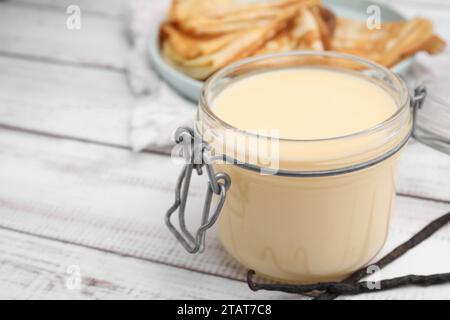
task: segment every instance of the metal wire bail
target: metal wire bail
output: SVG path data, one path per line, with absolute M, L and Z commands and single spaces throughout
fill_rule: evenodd
M 416 131 L 417 123 L 418 112 L 422 107 L 424 102 L 427 95 L 427 90 L 425 86 L 419 86 L 414 90 L 414 94 L 412 97 L 411 101 L 411 105 L 413 109 L 413 121 L 412 136 L 416 138 L 415 131 Z
M 208 160 L 210 159 L 208 145 L 204 142 L 196 143 L 194 133 L 191 129 L 185 128 L 179 128 L 175 134 L 175 142 L 182 147 L 182 155 L 186 162 L 178 178 L 175 191 L 175 202 L 166 213 L 165 222 L 169 229 L 188 252 L 193 254 L 204 250 L 206 231 L 212 227 L 216 221 L 224 204 L 227 192 L 231 183 L 230 177 L 225 173 L 214 173 L 214 169 Z M 195 169 L 198 175 L 202 175 L 205 165 L 209 180 L 204 204 L 202 214 L 201 225 L 195 233 L 190 233 L 186 225 L 185 212 L 188 194 L 193 170 Z M 179 230 L 175 227 L 171 221 L 171 217 L 178 209 Z M 212 199 L 214 194 L 220 197 L 216 205 L 211 211 Z

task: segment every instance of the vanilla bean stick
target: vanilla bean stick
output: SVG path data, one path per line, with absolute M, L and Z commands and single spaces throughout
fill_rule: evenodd
M 400 257 L 413 248 L 422 242 L 427 239 L 444 226 L 450 222 L 450 212 L 433 221 L 426 226 L 407 241 L 397 247 L 385 256 L 372 265 L 377 265 L 380 270 Z M 367 276 L 367 268 L 364 267 L 355 272 L 342 282 L 349 283 L 356 282 Z M 326 292 L 325 292 L 314 299 L 319 300 L 329 300 L 334 299 L 338 297 L 338 295 Z
M 358 294 L 383 291 L 392 289 L 408 285 L 427 286 L 446 283 L 450 283 L 450 273 L 430 275 L 426 276 L 410 275 L 388 279 L 380 281 L 378 288 L 372 286 L 372 282 L 358 282 L 354 283 L 338 282 L 332 282 L 303 285 L 286 285 L 262 284 L 258 284 L 253 281 L 254 271 L 249 271 L 247 275 L 247 280 L 251 289 L 254 291 L 262 290 L 275 291 L 279 291 L 289 293 L 304 294 L 316 290 L 336 294 L 354 295 Z
M 308 285 L 294 285 L 272 284 L 258 284 L 253 281 L 254 271 L 250 270 L 247 275 L 247 281 L 250 288 L 255 291 L 260 290 L 280 291 L 291 293 L 308 293 L 314 291 L 324 291 L 315 299 L 320 300 L 327 300 L 334 299 L 341 294 L 355 294 L 380 291 L 374 289 L 370 289 L 369 282 L 357 282 L 368 275 L 366 267 L 360 269 L 341 282 L 336 282 L 320 283 Z M 437 231 L 450 222 L 450 212 L 449 212 L 429 224 L 407 241 L 397 247 L 377 262 L 373 264 L 377 266 L 381 269 L 397 259 L 410 250 L 422 242 L 427 239 Z M 426 286 L 450 282 L 450 273 L 423 276 L 411 275 L 380 281 L 381 290 L 386 290 L 407 285 L 415 285 Z

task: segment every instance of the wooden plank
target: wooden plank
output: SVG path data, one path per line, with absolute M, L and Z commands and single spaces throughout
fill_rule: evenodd
M 0 229 L 0 292 L 0 299 L 43 299 L 47 300 L 58 299 L 194 299 L 290 299 L 299 297 L 280 293 L 272 293 L 264 292 L 254 293 L 250 291 L 245 283 L 216 277 L 200 273 L 165 266 L 137 259 L 122 257 L 114 254 L 49 240 Z M 77 280 L 74 276 L 73 270 L 79 271 L 80 277 L 79 287 Z
M 88 0 L 8 0 L 8 2 L 17 5 L 24 5 L 40 7 L 43 9 L 50 10 L 65 11 L 68 6 L 72 5 L 76 5 L 80 7 L 83 13 L 95 14 L 112 18 L 122 18 L 127 6 L 127 4 L 131 1 L 127 0 L 94 0 L 96 1 Z
M 411 140 L 403 152 L 399 165 L 400 172 L 397 189 L 399 194 L 438 200 L 450 203 L 450 155 L 435 150 L 415 140 Z
M 273 292 L 251 292 L 243 282 L 232 281 L 204 274 L 161 265 L 137 259 L 118 256 L 114 254 L 18 233 L 0 228 L 0 289 L 0 299 L 160 299 L 298 299 L 303 297 Z M 448 297 L 450 286 L 426 288 L 410 288 L 354 297 L 340 297 L 344 299 L 358 298 L 377 299 L 393 299 L 397 298 L 414 299 L 440 299 Z M 415 250 L 412 256 L 416 263 L 403 267 L 412 271 L 418 271 L 424 256 L 430 256 L 430 250 L 436 250 L 440 240 L 431 239 Z M 443 264 L 449 263 L 444 260 L 435 260 L 431 265 L 433 272 L 442 272 Z M 75 268 L 80 272 L 79 286 L 73 286 L 71 270 Z M 383 277 L 398 276 L 392 267 L 383 271 Z M 444 250 L 442 259 L 449 258 Z M 401 258 L 396 264 L 404 264 Z
M 9 3 L 0 2 L 0 54 L 10 56 L 38 59 L 55 62 L 77 64 L 105 68 L 124 72 L 127 58 L 128 46 L 124 31 L 124 25 L 123 21 L 107 19 L 93 15 L 82 15 L 81 30 L 69 30 L 66 25 L 67 15 L 65 10 L 48 10 L 44 7 L 17 6 Z
M 28 233 L 151 261 L 228 278 L 242 280 L 246 272 L 222 250 L 214 231 L 209 233 L 205 255 L 190 255 L 176 242 L 163 223 L 163 216 L 174 196 L 173 187 L 180 168 L 169 161 L 167 157 L 148 154 L 133 154 L 123 150 L 64 140 L 60 140 L 0 130 L 0 182 L 0 226 Z M 450 204 L 398 197 L 394 218 L 393 230 L 401 230 L 393 234 L 411 235 L 433 218 L 450 210 Z M 193 179 L 192 190 L 189 200 L 188 215 L 194 220 L 199 218 L 206 182 L 202 179 Z M 438 237 L 443 241 L 442 249 L 449 243 L 450 230 L 449 226 Z M 415 222 L 405 224 L 401 221 Z
M 273 292 L 251 292 L 243 282 L 233 281 L 200 273 L 178 269 L 137 259 L 124 257 L 110 253 L 14 232 L 0 228 L 0 289 L 0 299 L 148 299 L 299 299 L 303 297 Z M 440 299 L 448 297 L 450 286 L 426 288 L 410 288 L 354 297 L 340 297 L 344 299 L 358 298 L 377 299 L 429 299 L 433 298 Z M 422 256 L 428 256 L 440 245 L 439 240 L 432 239 L 421 245 L 410 257 L 416 262 L 401 268 L 413 268 L 412 272 L 422 272 L 416 267 L 423 264 Z M 433 272 L 441 272 L 447 262 L 436 260 L 431 265 Z M 79 287 L 73 287 L 72 276 L 74 268 L 80 271 L 80 280 Z M 383 271 L 383 277 L 390 277 L 398 275 L 392 266 Z M 401 258 L 396 264 L 405 264 Z M 444 253 L 441 259 L 450 258 Z
M 109 71 L 58 65 L 45 63 L 4 58 L 0 58 L 0 121 L 2 125 L 13 126 L 48 133 L 124 146 L 128 146 L 128 123 L 130 116 L 133 99 L 128 89 L 125 77 L 119 73 Z

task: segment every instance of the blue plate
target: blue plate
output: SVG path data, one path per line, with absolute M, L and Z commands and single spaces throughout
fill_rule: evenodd
M 194 79 L 178 71 L 168 64 L 160 54 L 159 43 L 159 27 L 154 30 L 152 29 L 149 49 L 150 51 L 150 61 L 161 77 L 181 94 L 191 100 L 196 102 L 200 94 L 203 82 Z M 370 1 L 364 0 L 354 1 L 356 0 L 323 0 L 325 6 L 330 8 L 338 17 L 345 17 L 362 20 L 366 20 L 368 17 L 367 8 L 371 5 L 376 5 L 380 7 L 381 17 L 382 22 L 386 22 L 404 20 L 404 16 L 393 9 L 385 5 Z M 414 61 L 414 57 L 412 57 L 391 68 L 395 73 L 404 74 L 408 70 Z

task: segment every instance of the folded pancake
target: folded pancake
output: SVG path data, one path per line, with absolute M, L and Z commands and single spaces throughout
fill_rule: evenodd
M 319 23 L 311 9 L 300 9 L 298 14 L 289 26 L 274 38 L 265 43 L 262 48 L 255 52 L 255 55 L 290 51 L 303 49 L 306 50 L 324 50 Z
M 440 53 L 445 46 L 445 42 L 440 38 L 433 34 L 433 28 L 430 21 L 422 18 L 417 18 L 410 20 L 382 24 L 380 29 L 369 29 L 365 22 L 346 19 L 338 19 L 336 28 L 332 42 L 332 49 L 336 51 L 356 55 L 374 61 L 387 67 L 391 67 L 406 58 L 413 55 L 419 51 L 426 51 L 431 54 Z
M 319 4 L 321 0 L 275 0 L 260 2 L 256 3 L 248 0 L 212 0 L 211 2 L 203 0 L 181 0 L 173 2 L 167 22 L 171 23 L 184 32 L 197 36 L 211 36 L 246 29 L 252 29 L 260 25 L 268 23 L 275 18 L 282 12 L 287 9 L 295 7 L 309 7 Z
M 318 25 L 320 33 L 323 46 L 325 50 L 331 50 L 332 44 L 332 39 L 337 23 L 337 19 L 334 13 L 330 10 L 322 6 L 315 6 L 311 8 L 311 12 L 313 13 Z
M 210 16 L 215 14 L 219 12 L 225 12 L 229 11 L 231 7 L 237 6 L 235 0 L 206 0 L 208 1 L 200 0 L 172 0 L 171 7 L 170 7 L 167 20 L 170 22 L 182 22 L 186 20 L 190 19 L 194 16 L 199 15 Z
M 285 29 L 298 14 L 298 8 L 292 7 L 282 11 L 273 19 L 268 22 L 253 28 L 234 32 L 210 38 L 206 37 L 201 38 L 197 38 L 178 30 L 174 27 L 169 25 L 164 26 L 161 47 L 163 55 L 170 64 L 175 68 L 196 79 L 205 79 L 220 68 L 239 59 L 252 55 L 268 41 L 273 38 L 280 32 Z
M 232 41 L 236 41 L 243 32 L 234 32 L 215 37 L 204 37 L 202 38 L 194 37 L 181 31 L 174 26 L 166 23 L 161 26 L 161 35 L 162 41 L 170 47 L 172 52 L 180 59 L 193 59 L 201 56 L 205 56 L 211 54 L 220 50 Z
M 301 50 L 331 50 L 356 55 L 376 62 L 385 66 L 390 67 L 419 51 L 425 51 L 431 54 L 439 53 L 445 48 L 445 42 L 434 34 L 431 22 L 425 19 L 416 19 L 382 24 L 380 29 L 369 29 L 364 21 L 338 18 L 329 10 L 321 5 L 319 0 L 271 0 L 260 2 L 252 0 L 173 0 L 167 20 L 161 25 L 160 45 L 162 54 L 168 63 L 177 69 L 195 79 L 203 80 L 219 69 L 242 58 L 263 54 Z M 298 63 L 329 63 L 338 64 L 343 63 L 348 67 L 360 67 L 362 65 L 316 57 Z

